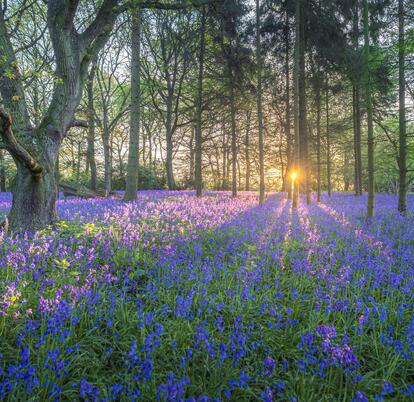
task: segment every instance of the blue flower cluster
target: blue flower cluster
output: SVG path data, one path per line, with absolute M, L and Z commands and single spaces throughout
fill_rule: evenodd
M 192 192 L 140 191 L 137 202 L 121 203 L 116 198 L 88 200 L 72 199 L 58 201 L 59 226 L 34 233 L 0 233 L 0 400 L 169 401 L 299 401 L 344 400 L 359 402 L 379 400 L 411 401 L 414 397 L 413 359 L 414 354 L 414 198 L 409 196 L 409 215 L 403 218 L 395 212 L 395 196 L 378 195 L 376 218 L 369 222 L 364 219 L 366 198 L 337 193 L 309 206 L 302 201 L 296 211 L 282 193 L 270 195 L 263 207 L 258 206 L 256 193 L 242 193 L 236 200 L 226 193 L 209 192 L 199 200 Z M 0 213 L 10 208 L 10 195 L 0 195 Z

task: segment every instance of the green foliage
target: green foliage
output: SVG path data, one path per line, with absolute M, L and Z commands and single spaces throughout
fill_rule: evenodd
M 138 189 L 143 190 L 157 189 L 161 189 L 165 188 L 166 184 L 166 180 L 162 166 L 156 165 L 154 167 L 150 167 L 141 165 L 140 164 L 138 174 Z

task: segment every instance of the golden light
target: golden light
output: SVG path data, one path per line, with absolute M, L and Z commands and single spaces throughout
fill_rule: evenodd
M 295 181 L 297 177 L 297 172 L 294 171 L 291 173 L 291 177 L 292 181 Z

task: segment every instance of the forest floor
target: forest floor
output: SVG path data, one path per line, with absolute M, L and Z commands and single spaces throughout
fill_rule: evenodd
M 292 211 L 290 201 L 282 194 L 271 194 L 263 207 L 257 206 L 257 194 L 243 193 L 235 200 L 225 193 L 208 192 L 204 198 L 197 200 L 192 192 L 141 191 L 136 203 L 123 203 L 116 199 L 67 199 L 58 202 L 59 225 L 34 234 L 13 235 L 0 232 L 0 400 L 177 401 L 361 401 L 378 400 L 413 401 L 414 394 L 414 196 L 409 196 L 410 215 L 401 218 L 396 212 L 396 196 L 378 195 L 376 216 L 368 226 L 364 218 L 366 198 L 337 193 L 309 206 L 302 202 L 297 211 Z M 10 195 L 0 194 L 0 215 L 10 207 Z

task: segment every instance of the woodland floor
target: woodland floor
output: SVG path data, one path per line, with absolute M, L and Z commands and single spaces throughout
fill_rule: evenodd
M 270 194 L 263 207 L 257 206 L 257 194 L 243 193 L 235 200 L 226 193 L 209 192 L 199 201 L 192 192 L 141 191 L 136 203 L 123 203 L 116 199 L 61 199 L 58 204 L 59 225 L 34 234 L 13 235 L 0 232 L 0 400 L 35 401 L 61 400 L 118 401 L 144 400 L 193 401 L 352 401 L 384 400 L 409 401 L 414 399 L 414 196 L 408 196 L 409 215 L 403 218 L 396 213 L 396 196 L 377 196 L 376 216 L 368 226 L 365 219 L 366 198 L 337 193 L 309 206 L 301 202 L 297 211 L 292 211 L 290 201 L 282 194 Z M 11 195 L 0 194 L 0 215 L 10 208 Z

